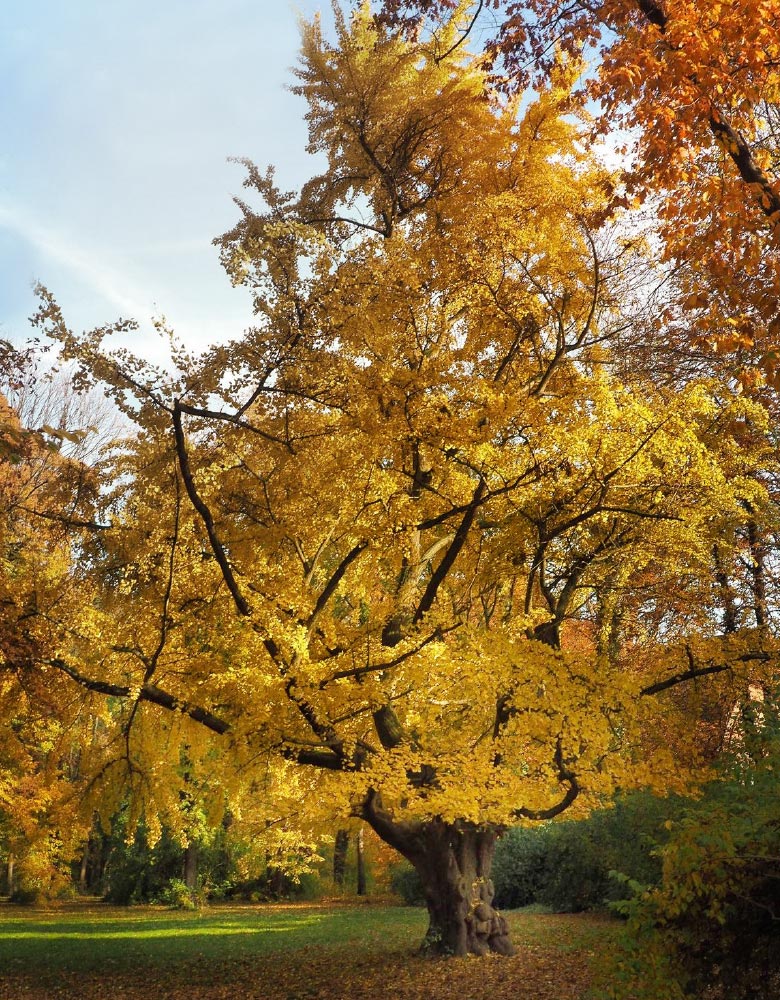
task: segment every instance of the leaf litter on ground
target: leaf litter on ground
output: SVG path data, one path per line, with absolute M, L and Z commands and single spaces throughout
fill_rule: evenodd
M 0 970 L 0 1000 L 107 1000 L 118 996 L 126 1000 L 375 1000 L 518 1000 L 586 1000 L 591 979 L 591 959 L 607 950 L 616 931 L 613 921 L 584 916 L 510 914 L 510 920 L 517 949 L 516 956 L 433 960 L 419 956 L 414 950 L 424 923 L 423 914 L 390 908 L 363 907 L 366 934 L 352 938 L 354 913 L 329 908 L 318 911 L 327 919 L 316 926 L 326 929 L 333 922 L 333 943 L 324 942 L 319 934 L 311 944 L 301 939 L 298 946 L 255 951 L 248 947 L 204 954 L 196 936 L 188 954 L 179 950 L 167 962 L 160 953 L 108 955 L 81 968 L 63 961 L 47 961 L 45 948 L 35 966 L 28 961 L 6 963 Z M 339 933 L 339 919 L 348 928 L 346 937 Z M 382 925 L 386 921 L 388 932 L 383 940 Z M 0 915 L 0 934 L 7 927 Z M 294 921 L 287 910 L 286 925 Z M 251 935 L 240 938 L 249 945 Z

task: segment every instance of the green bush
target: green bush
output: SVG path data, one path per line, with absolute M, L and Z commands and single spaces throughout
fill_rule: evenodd
M 777 775 L 780 770 L 780 734 L 768 708 L 763 712 L 763 730 L 755 740 L 747 733 L 731 774 L 709 787 L 702 801 L 690 805 L 684 815 L 670 824 L 670 838 L 661 851 L 662 877 L 656 885 L 645 888 L 635 885 L 633 898 L 620 907 L 628 920 L 623 946 L 611 972 L 611 997 L 674 1000 L 707 996 L 708 1000 L 775 1000 L 780 994 L 780 806 L 777 793 Z
M 550 827 L 548 831 L 545 880 L 537 894 L 536 901 L 548 906 L 556 912 L 579 912 L 604 906 L 608 896 L 610 885 L 609 873 L 611 861 L 608 841 L 595 818 L 590 821 L 572 822 Z
M 302 872 L 296 879 L 275 868 L 268 868 L 260 875 L 254 878 L 236 882 L 226 888 L 223 893 L 223 898 L 234 900 L 238 899 L 249 902 L 266 902 L 282 900 L 313 901 L 320 899 L 324 893 L 322 879 L 318 871 Z
M 145 829 L 141 825 L 130 843 L 125 843 L 123 824 L 119 818 L 112 832 L 109 858 L 104 876 L 103 896 L 106 901 L 118 905 L 146 903 L 159 900 L 171 881 L 181 877 L 183 857 L 181 845 L 165 831 L 157 844 L 152 848 L 147 843 Z
M 405 904 L 411 906 L 420 906 L 425 904 L 425 898 L 422 884 L 416 869 L 408 861 L 401 861 L 391 867 L 390 887 L 392 892 L 401 897 Z
M 511 829 L 498 843 L 493 868 L 497 905 L 504 908 L 514 908 L 539 903 L 559 912 L 576 912 L 604 907 L 626 895 L 625 882 L 611 876 L 612 872 L 624 873 L 640 883 L 656 882 L 661 876 L 660 861 L 653 851 L 669 835 L 663 825 L 665 820 L 678 814 L 683 807 L 684 800 L 677 798 L 660 799 L 645 792 L 617 798 L 613 807 L 597 811 L 584 820 L 549 823 L 538 826 Z
M 170 880 L 160 893 L 156 901 L 172 909 L 185 910 L 192 910 L 196 908 L 198 904 L 197 893 L 190 889 L 184 881 L 180 879 L 175 878 Z
M 492 869 L 492 876 L 496 890 L 495 903 L 502 908 L 520 908 L 537 902 L 547 880 L 549 839 L 547 828 L 515 828 L 498 842 Z
M 9 902 L 17 905 L 30 906 L 37 904 L 44 897 L 41 888 L 30 886 L 17 886 L 9 897 Z

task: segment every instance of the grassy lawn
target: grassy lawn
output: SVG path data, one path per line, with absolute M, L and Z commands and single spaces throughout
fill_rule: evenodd
M 180 912 L 151 908 L 121 909 L 98 905 L 77 904 L 49 910 L 0 906 L 0 999 L 121 997 L 133 1000 L 176 998 L 215 1000 L 222 997 L 293 1000 L 424 996 L 428 1000 L 458 996 L 462 1000 L 521 995 L 528 1000 L 579 1000 L 586 996 L 591 958 L 604 950 L 615 931 L 612 923 L 588 917 L 518 913 L 509 915 L 518 952 L 517 958 L 431 962 L 414 955 L 427 925 L 424 910 L 373 905 L 216 906 L 200 912 Z M 497 980 L 488 993 L 486 980 Z

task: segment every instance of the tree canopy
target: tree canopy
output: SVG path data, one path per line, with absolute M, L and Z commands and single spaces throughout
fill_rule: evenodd
M 664 258 L 676 267 L 683 292 L 683 323 L 691 341 L 738 354 L 746 381 L 777 383 L 778 299 L 777 241 L 780 230 L 780 179 L 778 175 L 778 57 L 780 10 L 777 0 L 726 4 L 680 0 L 606 0 L 585 4 L 563 0 L 500 0 L 458 5 L 452 0 L 384 0 L 383 19 L 414 32 L 425 20 L 436 37 L 438 19 L 454 12 L 462 33 L 473 35 L 478 22 L 496 73 L 496 85 L 511 93 L 547 76 L 557 54 L 582 55 L 591 63 L 580 91 L 596 114 L 593 130 L 617 146 L 624 178 L 618 197 L 644 200 L 658 217 Z M 662 318 L 668 331 L 672 313 Z
M 483 61 L 458 45 L 460 12 L 432 36 L 407 37 L 379 26 L 365 4 L 349 20 L 337 14 L 336 41 L 325 38 L 317 21 L 305 26 L 297 88 L 309 104 L 310 149 L 324 155 L 327 166 L 297 194 L 280 191 L 272 174 L 249 163 L 238 224 L 217 241 L 227 273 L 254 294 L 255 318 L 244 337 L 195 357 L 175 346 L 173 374 L 103 342 L 117 327 L 75 336 L 45 289 L 37 321 L 77 367 L 76 385 L 99 384 L 139 429 L 101 470 L 101 486 L 74 525 L 90 543 L 69 541 L 68 600 L 46 611 L 47 641 L 28 656 L 41 682 L 63 684 L 101 724 L 80 765 L 83 804 L 110 814 L 131 787 L 135 809 L 186 833 L 192 795 L 283 840 L 289 815 L 301 826 L 327 815 L 358 815 L 417 866 L 427 892 L 430 949 L 458 954 L 511 950 L 505 921 L 491 906 L 490 862 L 495 839 L 508 824 L 585 811 L 620 787 L 683 788 L 705 765 L 699 720 L 678 689 L 697 677 L 729 678 L 739 692 L 773 665 L 774 645 L 764 620 L 739 615 L 724 629 L 735 571 L 750 528 L 769 525 L 775 460 L 766 410 L 717 369 L 664 382 L 620 357 L 626 331 L 649 330 L 638 279 L 649 253 L 613 197 L 620 184 L 587 142 L 591 124 L 574 93 L 581 66 L 562 51 L 533 99 L 498 95 Z

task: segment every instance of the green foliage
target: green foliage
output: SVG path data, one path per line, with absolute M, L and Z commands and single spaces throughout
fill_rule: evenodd
M 153 848 L 148 845 L 144 825 L 140 825 L 130 843 L 123 841 L 124 825 L 120 817 L 111 835 L 110 854 L 104 877 L 103 894 L 106 901 L 119 905 L 128 905 L 162 900 L 168 891 L 172 880 L 181 878 L 182 871 L 182 847 L 166 830 Z
M 189 910 L 196 909 L 198 904 L 197 893 L 190 889 L 184 881 L 173 877 L 159 895 L 159 902 L 167 906 L 172 909 L 185 910 Z
M 425 904 L 425 898 L 422 883 L 416 870 L 409 862 L 403 861 L 394 865 L 391 870 L 390 887 L 392 892 L 399 896 L 407 906 L 421 906 Z
M 283 900 L 304 901 L 315 901 L 322 897 L 324 890 L 321 875 L 316 871 L 303 872 L 294 877 L 277 868 L 268 868 L 257 877 L 243 880 L 237 880 L 225 890 L 223 894 L 225 899 L 256 903 L 261 902 L 271 902 Z
M 42 892 L 40 888 L 33 886 L 20 886 L 15 888 L 9 897 L 9 902 L 15 904 L 29 906 L 37 904 L 41 900 Z
M 780 808 L 777 797 L 777 774 L 780 763 L 777 712 L 763 705 L 757 718 L 746 720 L 744 738 L 724 780 L 710 786 L 704 798 L 670 826 L 670 839 L 661 851 L 662 877 L 654 888 L 636 890 L 633 898 L 620 907 L 628 919 L 626 937 L 611 976 L 615 986 L 609 996 L 623 998 L 698 998 L 706 995 L 710 1000 L 753 1000 L 780 995 Z
M 660 861 L 652 850 L 667 835 L 662 823 L 682 809 L 682 800 L 673 798 L 662 799 L 645 792 L 617 798 L 612 808 L 596 811 L 588 819 L 512 829 L 498 844 L 493 869 L 497 905 L 506 908 L 516 908 L 539 902 L 559 912 L 578 912 L 602 907 L 626 895 L 625 882 L 614 875 L 619 872 L 641 883 L 657 882 L 661 873 Z
M 492 871 L 492 875 L 496 889 L 495 904 L 502 908 L 520 908 L 536 902 L 542 891 L 548 869 L 547 859 L 550 838 L 547 827 L 539 828 L 517 828 L 510 831 L 497 845 Z

